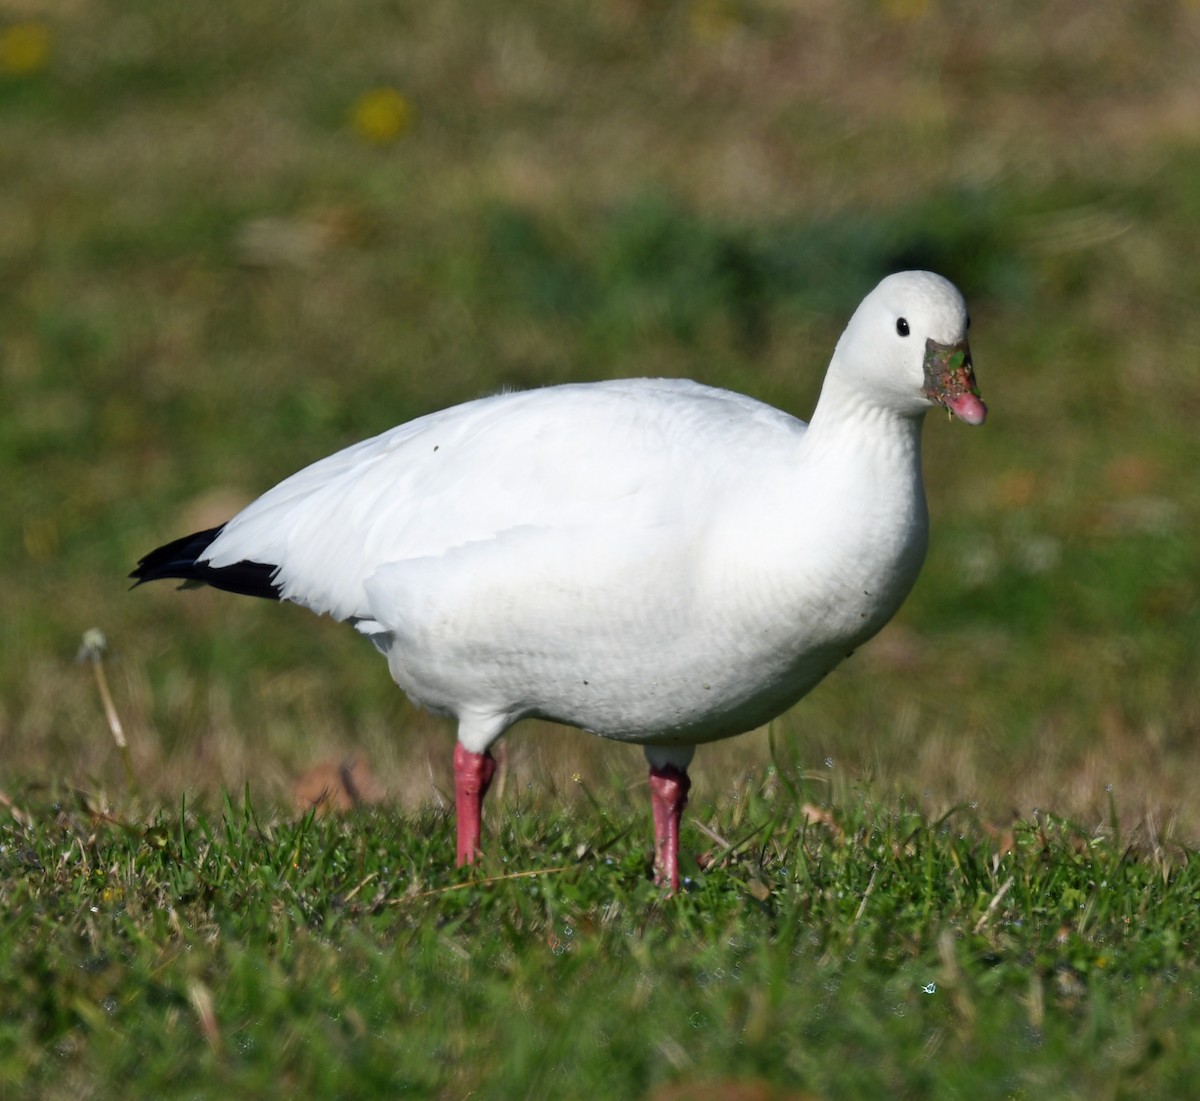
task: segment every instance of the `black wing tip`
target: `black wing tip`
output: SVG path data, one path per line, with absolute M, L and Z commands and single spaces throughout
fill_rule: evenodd
M 238 594 L 279 600 L 282 592 L 273 580 L 279 568 L 271 564 L 243 561 L 219 568 L 197 560 L 224 529 L 222 525 L 173 540 L 155 549 L 140 559 L 129 577 L 134 583 L 131 588 L 154 580 L 175 579 L 184 582 L 184 588 L 189 583 L 201 583 Z
M 161 579 L 174 578 L 182 580 L 197 580 L 197 559 L 224 529 L 220 526 L 179 538 L 157 548 L 140 558 L 135 568 L 128 576 L 138 584 Z

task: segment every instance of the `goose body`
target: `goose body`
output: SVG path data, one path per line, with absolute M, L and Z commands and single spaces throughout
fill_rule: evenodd
M 635 379 L 498 394 L 420 418 L 316 462 L 273 488 L 220 528 L 179 539 L 146 556 L 132 575 L 140 581 L 174 576 L 291 601 L 351 623 L 385 654 L 394 680 L 415 702 L 457 720 L 456 780 L 460 862 L 473 860 L 479 839 L 479 805 L 492 774 L 489 746 L 517 721 L 534 715 L 647 747 L 655 812 L 657 874 L 677 887 L 677 834 L 694 746 L 759 727 L 795 702 L 894 615 L 919 574 L 929 534 L 920 460 L 920 421 L 933 404 L 943 404 L 969 423 L 981 423 L 986 411 L 976 392 L 966 337 L 966 308 L 953 285 L 929 272 L 892 275 L 865 299 L 838 344 L 811 425 L 742 395 L 681 380 Z

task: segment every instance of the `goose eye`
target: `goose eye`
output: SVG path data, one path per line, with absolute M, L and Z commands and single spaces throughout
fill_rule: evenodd
M 896 332 L 902 337 L 907 337 L 910 333 L 910 328 L 909 324 L 905 318 L 901 317 L 896 321 Z

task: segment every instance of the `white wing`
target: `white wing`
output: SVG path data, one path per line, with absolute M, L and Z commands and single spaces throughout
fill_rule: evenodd
M 635 554 L 639 534 L 675 527 L 682 546 L 689 531 L 702 527 L 724 493 L 733 492 L 754 458 L 766 458 L 774 441 L 791 445 L 804 430 L 803 422 L 741 395 L 680 380 L 632 380 L 500 394 L 420 418 L 325 458 L 278 484 L 231 520 L 203 557 L 216 568 L 244 560 L 274 564 L 283 597 L 336 618 L 379 619 L 366 588 L 369 580 L 386 568 L 409 560 L 439 558 L 452 549 L 521 532 L 514 545 L 527 545 L 536 530 L 556 531 L 555 553 L 579 553 L 595 561 Z M 521 571 L 520 554 L 512 555 L 512 570 Z

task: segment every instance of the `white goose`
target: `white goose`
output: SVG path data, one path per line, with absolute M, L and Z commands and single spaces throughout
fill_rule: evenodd
M 394 680 L 416 703 L 457 720 L 455 765 L 458 863 L 470 863 L 479 851 L 481 805 L 495 767 L 489 748 L 517 720 L 535 715 L 643 746 L 649 763 L 657 880 L 678 890 L 678 835 L 695 745 L 749 731 L 783 712 L 890 619 L 913 586 L 926 552 L 928 522 L 920 464 L 920 432 L 925 411 L 939 404 L 972 426 L 984 421 L 966 337 L 967 310 L 955 286 L 931 272 L 904 272 L 884 279 L 863 301 L 837 344 L 811 424 L 738 394 L 685 381 L 645 379 L 559 386 L 484 398 L 415 420 L 319 461 L 277 485 L 221 527 L 171 542 L 143 558 L 131 576 L 140 582 L 170 577 L 293 602 L 351 623 L 385 654 Z

